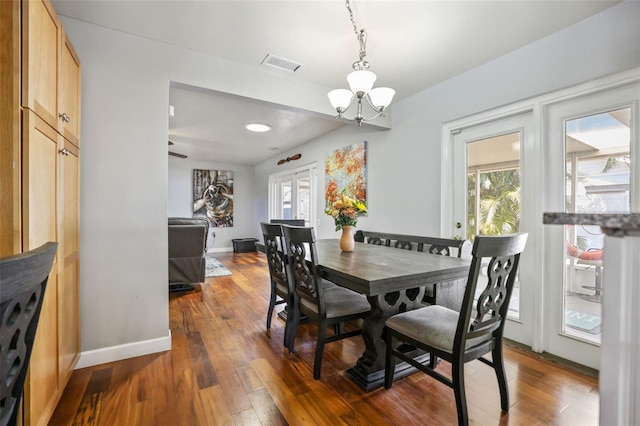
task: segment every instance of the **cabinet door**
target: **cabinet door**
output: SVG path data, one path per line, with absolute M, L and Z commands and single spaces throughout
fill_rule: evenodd
M 60 23 L 54 10 L 48 0 L 34 0 L 30 1 L 22 1 L 22 21 L 23 25 L 22 58 L 22 105 L 33 111 L 55 129 L 58 129 L 58 72 L 59 68 L 58 61 L 60 45 Z
M 57 241 L 56 212 L 56 196 L 58 153 L 58 133 L 30 110 L 23 110 L 23 144 L 22 167 L 23 199 L 23 243 L 24 251 L 31 250 L 49 241 Z M 25 424 L 32 425 L 40 423 L 43 418 L 48 419 L 55 407 L 52 397 L 56 396 L 58 391 L 58 368 L 57 315 L 58 271 L 61 257 L 59 250 L 48 280 L 30 362 L 29 375 L 25 397 Z
M 0 236 L 0 257 L 4 257 L 22 252 L 21 235 L 20 166 L 20 139 L 21 135 L 20 126 L 20 69 L 19 65 L 20 51 L 20 3 L 11 1 L 0 1 L 0 54 L 0 117 L 0 170 Z
M 59 156 L 60 174 L 58 201 L 59 221 L 58 225 L 59 235 L 59 251 L 58 316 L 59 377 L 60 386 L 64 387 L 71 375 L 79 353 L 79 307 L 78 303 L 79 261 L 79 170 L 79 149 L 62 138 L 63 147 Z
M 77 147 L 79 147 L 80 112 L 80 89 L 81 73 L 80 62 L 76 53 L 71 43 L 63 29 L 61 27 L 61 54 L 60 77 L 60 89 L 58 123 L 58 130 L 66 139 L 70 141 Z

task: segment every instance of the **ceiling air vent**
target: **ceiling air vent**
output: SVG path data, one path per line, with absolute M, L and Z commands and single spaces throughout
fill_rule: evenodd
M 294 72 L 298 70 L 302 65 L 302 64 L 297 63 L 287 59 L 270 54 L 267 55 L 260 64 L 265 65 L 290 72 Z

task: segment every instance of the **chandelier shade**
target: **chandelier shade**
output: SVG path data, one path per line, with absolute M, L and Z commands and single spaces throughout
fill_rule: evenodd
M 349 90 L 345 89 L 336 89 L 329 92 L 328 95 L 329 100 L 334 109 L 338 110 L 342 109 L 344 111 L 349 106 L 351 102 L 353 97 L 353 93 Z
M 373 89 L 369 92 L 369 96 L 371 103 L 376 109 L 385 108 L 391 103 L 392 99 L 395 94 L 395 90 L 387 87 L 381 87 Z
M 360 46 L 359 56 L 359 60 L 352 64 L 353 71 L 347 75 L 347 81 L 351 90 L 341 89 L 336 89 L 329 92 L 328 97 L 332 106 L 338 113 L 337 118 L 347 119 L 343 114 L 355 100 L 356 106 L 356 113 L 353 119 L 360 127 L 363 121 L 372 120 L 380 116 L 384 116 L 383 112 L 390 104 L 396 91 L 388 87 L 372 88 L 377 78 L 376 74 L 368 70 L 370 64 L 365 60 L 366 54 L 366 30 L 362 29 L 358 31 L 350 5 L 349 0 L 345 0 L 346 6 L 349 13 L 352 25 Z M 365 118 L 362 111 L 363 98 L 366 98 L 369 105 L 374 111 L 375 115 L 370 118 Z
M 375 81 L 377 77 L 374 72 L 369 71 L 361 70 L 357 70 L 348 74 L 347 78 L 351 91 L 356 94 L 360 92 L 367 94 L 372 88 Z

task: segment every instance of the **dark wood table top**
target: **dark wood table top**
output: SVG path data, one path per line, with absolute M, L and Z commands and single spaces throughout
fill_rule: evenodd
M 354 252 L 341 252 L 338 239 L 323 239 L 316 242 L 319 266 L 322 276 L 341 285 L 368 296 L 374 296 L 400 290 L 467 277 L 471 260 L 400 249 L 356 242 Z

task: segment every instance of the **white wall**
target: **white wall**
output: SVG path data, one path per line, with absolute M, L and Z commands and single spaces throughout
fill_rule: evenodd
M 234 226 L 227 228 L 216 228 L 210 227 L 208 245 L 208 252 L 229 251 L 233 250 L 232 239 L 250 237 L 254 236 L 254 182 L 253 178 L 254 170 L 253 166 L 245 166 L 226 163 L 206 162 L 185 159 L 169 158 L 168 179 L 168 207 L 167 211 L 169 217 L 193 217 L 193 169 L 228 170 L 233 171 L 234 183 L 234 210 L 233 214 Z M 215 238 L 211 235 L 215 233 Z
M 82 65 L 82 101 L 80 217 L 80 280 L 81 366 L 153 352 L 169 347 L 167 240 L 168 192 L 169 169 L 167 156 L 169 85 L 171 81 L 257 98 L 333 115 L 330 105 L 320 104 L 315 93 L 326 93 L 329 89 L 302 82 L 272 71 L 256 72 L 253 68 L 65 17 L 60 18 L 80 58 Z M 251 237 L 251 226 L 246 224 L 253 216 L 251 173 L 243 167 L 239 175 L 247 180 L 238 187 L 246 206 L 235 205 L 241 225 L 223 233 L 219 244 L 226 245 L 232 237 Z
M 406 99 L 393 104 L 392 129 L 387 131 L 372 131 L 354 126 L 343 128 L 295 149 L 309 162 L 318 161 L 320 192 L 317 234 L 319 238 L 336 237 L 331 218 L 323 214 L 324 166 L 326 152 L 363 140 L 368 140 L 368 217 L 359 219 L 358 228 L 410 234 L 440 235 L 441 134 L 443 123 L 514 102 L 582 83 L 606 75 L 640 66 L 640 2 L 625 2 L 602 13 Z M 267 175 L 284 170 L 280 166 L 274 166 L 274 157 L 256 166 L 256 223 L 267 218 Z
M 125 356 L 113 349 L 125 344 L 140 345 L 140 349 L 159 350 L 144 342 L 168 337 L 167 261 L 168 163 L 166 151 L 168 90 L 170 80 L 330 114 L 330 106 L 319 103 L 329 89 L 301 82 L 268 71 L 260 72 L 223 60 L 66 18 L 61 18 L 83 64 L 81 164 L 81 324 L 82 352 L 103 350 L 114 359 Z M 318 162 L 320 175 L 318 236 L 335 236 L 330 218 L 323 214 L 323 166 L 326 152 L 363 140 L 369 141 L 369 217 L 360 219 L 359 228 L 438 235 L 440 220 L 440 131 L 443 122 L 640 65 L 640 2 L 625 2 L 594 17 L 393 105 L 393 130 L 385 131 L 348 126 L 295 150 L 302 153 L 304 163 Z M 253 178 L 254 236 L 259 237 L 257 223 L 267 218 L 267 176 L 292 166 L 275 166 L 275 158 L 256 166 Z M 171 174 L 184 172 L 172 167 Z

